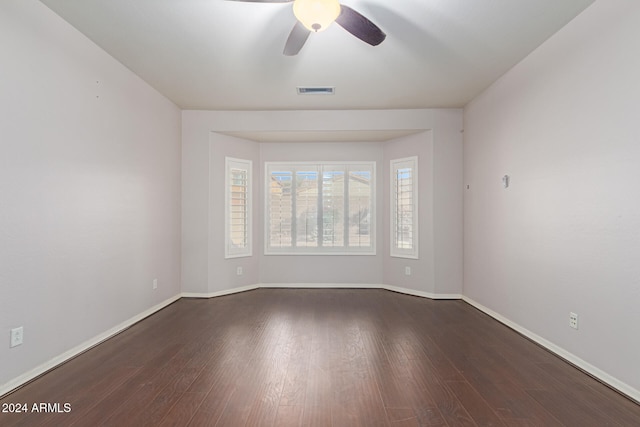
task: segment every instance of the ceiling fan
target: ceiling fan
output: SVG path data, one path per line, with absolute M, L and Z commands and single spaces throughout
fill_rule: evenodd
M 311 32 L 319 32 L 324 30 L 334 21 L 350 33 L 361 40 L 373 46 L 377 46 L 385 40 L 386 34 L 375 24 L 358 12 L 347 6 L 340 4 L 339 0 L 230 0 L 233 1 L 263 3 L 288 3 L 293 2 L 293 11 L 297 20 L 285 44 L 283 54 L 289 56 L 297 55 L 305 43 Z

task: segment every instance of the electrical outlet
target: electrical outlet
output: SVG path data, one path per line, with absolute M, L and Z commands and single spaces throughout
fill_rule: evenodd
M 410 276 L 411 274 L 411 267 L 407 266 L 405 266 L 405 275 Z
M 11 329 L 10 334 L 10 347 L 12 348 L 22 344 L 23 342 L 23 328 L 22 326 L 17 328 Z
M 237 271 L 236 271 L 238 276 L 244 275 L 243 274 L 243 267 L 237 267 Z
M 153 289 L 157 289 L 158 285 L 158 279 L 156 278 L 157 279 L 153 279 L 152 289 L 153 287 Z
M 576 313 L 570 312 L 569 319 L 569 325 L 571 328 L 578 329 L 578 316 Z

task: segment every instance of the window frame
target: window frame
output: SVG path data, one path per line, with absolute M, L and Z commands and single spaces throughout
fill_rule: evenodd
M 264 163 L 264 174 L 265 178 L 264 189 L 264 255 L 268 256 L 287 255 L 314 255 L 329 256 L 333 255 L 362 256 L 371 256 L 377 254 L 376 229 L 376 161 L 270 161 Z M 322 185 L 324 169 L 333 170 L 338 167 L 344 167 L 345 174 L 359 166 L 366 168 L 371 174 L 368 215 L 369 219 L 368 227 L 370 239 L 370 245 L 366 247 L 324 246 L 320 242 L 319 246 L 312 247 L 308 246 L 295 246 L 295 241 L 292 240 L 292 246 L 283 248 L 270 247 L 271 238 L 270 233 L 271 205 L 270 201 L 271 189 L 271 173 L 276 168 L 283 172 L 292 172 L 294 177 L 296 172 L 307 171 L 312 167 L 317 167 L 318 179 L 318 186 Z M 317 212 L 322 212 L 323 195 L 319 187 L 317 205 Z M 292 236 L 296 236 L 296 220 L 292 219 Z M 346 230 L 348 227 L 348 216 L 344 216 L 343 223 Z M 317 224 L 323 223 L 323 215 L 317 215 Z M 346 199 L 345 208 L 348 212 L 349 201 Z M 345 189 L 349 184 L 345 179 Z M 295 208 L 291 207 L 294 215 L 295 215 Z M 295 204 L 295 197 L 290 203 Z M 347 194 L 343 193 L 343 199 L 348 193 L 347 189 Z
M 414 156 L 390 160 L 390 233 L 389 237 L 390 245 L 390 257 L 413 259 L 419 259 L 419 217 L 418 213 L 419 199 L 418 183 L 419 185 L 418 157 Z M 398 170 L 410 167 L 412 184 L 411 192 L 412 196 L 411 211 L 411 248 L 400 248 L 397 244 L 398 240 L 397 232 L 398 214 L 398 196 L 396 184 L 396 178 L 398 174 Z
M 253 163 L 251 160 L 241 159 L 230 157 L 225 157 L 225 259 L 245 257 L 252 257 L 252 221 L 253 215 L 252 211 L 253 183 L 252 171 Z M 236 247 L 232 244 L 231 231 L 231 202 L 232 190 L 231 192 L 232 180 L 231 173 L 232 169 L 238 169 L 246 171 L 246 186 L 245 219 L 246 233 L 245 231 L 246 242 L 245 247 L 240 248 Z

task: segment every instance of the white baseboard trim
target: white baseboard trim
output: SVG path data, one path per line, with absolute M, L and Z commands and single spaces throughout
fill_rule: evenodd
M 18 388 L 41 375 L 110 338 L 128 328 L 138 322 L 180 299 L 181 295 L 179 294 L 160 303 L 100 334 L 65 352 L 55 357 L 6 383 L 0 385 L 0 397 Z
M 340 288 L 363 289 L 382 289 L 414 296 L 432 299 L 462 299 L 462 294 L 437 294 L 400 287 L 392 285 L 382 284 L 332 283 L 262 283 L 258 285 L 261 288 Z
M 442 299 L 462 299 L 462 294 L 437 294 L 400 287 L 392 285 L 378 284 L 346 283 L 260 283 L 256 284 L 209 293 L 200 293 L 184 292 L 180 295 L 185 298 L 210 298 L 238 293 L 260 288 L 273 288 L 312 289 L 382 289 L 414 296 L 437 300 Z
M 257 287 L 264 288 L 274 288 L 313 289 L 379 289 L 383 287 L 383 285 L 377 284 L 346 283 L 260 283 Z
M 386 290 L 405 294 L 415 296 L 436 300 L 458 299 L 462 299 L 462 294 L 438 294 L 421 291 L 390 285 L 383 285 L 382 288 Z
M 621 381 L 564 349 L 534 333 L 468 297 L 462 295 L 462 300 L 507 326 L 516 331 L 540 345 L 606 384 L 640 404 L 640 391 Z
M 184 292 L 180 295 L 185 298 L 211 298 L 233 294 L 247 291 L 257 289 L 261 286 L 257 284 L 255 285 L 250 285 L 213 292 L 207 293 L 203 293 Z

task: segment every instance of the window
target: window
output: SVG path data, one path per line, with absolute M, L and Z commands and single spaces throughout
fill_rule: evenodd
M 375 192 L 375 162 L 290 163 L 266 163 L 266 185 L 265 254 L 314 254 L 371 255 L 375 254 L 374 196 Z
M 225 216 L 226 234 L 225 245 L 225 258 L 244 257 L 252 255 L 251 231 L 251 201 L 252 181 L 251 177 L 252 161 L 231 158 L 227 157 L 225 161 L 226 180 L 225 185 L 226 191 Z
M 417 157 L 410 157 L 391 161 L 391 234 L 391 256 L 418 259 L 418 168 Z

